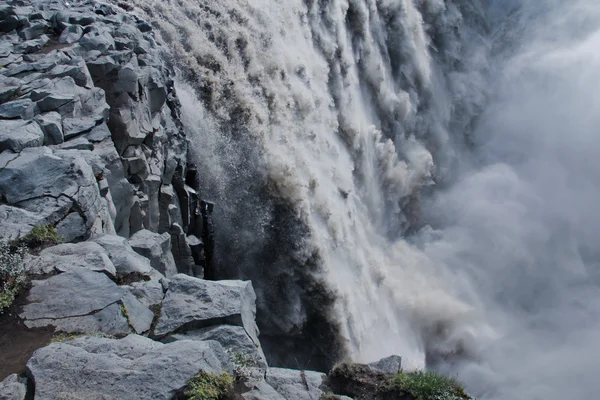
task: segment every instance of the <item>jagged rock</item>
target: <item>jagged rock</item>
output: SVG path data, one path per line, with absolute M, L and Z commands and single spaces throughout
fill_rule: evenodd
M 14 240 L 23 237 L 28 233 L 36 226 L 41 224 L 41 217 L 34 213 L 18 208 L 2 204 L 0 204 L 0 225 L 0 240 Z
M 113 38 L 110 33 L 103 29 L 101 30 L 93 30 L 88 32 L 79 40 L 79 44 L 88 51 L 95 50 L 105 53 L 116 48 L 115 43 Z
M 25 400 L 27 392 L 27 379 L 20 377 L 16 374 L 12 374 L 5 378 L 0 384 L 0 400 Z
M 15 96 L 20 87 L 21 86 L 7 86 L 3 87 L 0 87 L 0 103 L 4 103 L 8 101 Z
M 122 155 L 123 163 L 127 175 L 136 177 L 136 183 L 141 183 L 148 177 L 149 173 L 149 168 L 147 160 L 141 146 L 129 146 Z
M 24 39 L 27 40 L 35 39 L 48 31 L 49 25 L 46 21 L 41 20 L 32 23 L 27 27 L 22 28 L 19 32 L 19 36 Z
M 0 105 L 0 118 L 9 119 L 19 118 L 24 119 L 29 119 L 33 118 L 34 110 L 34 104 L 31 99 L 21 99 L 8 102 Z
M 46 74 L 51 77 L 55 77 L 59 78 L 64 77 L 71 77 L 78 86 L 90 89 L 93 89 L 93 81 L 89 71 L 85 62 L 82 57 L 73 57 L 73 58 L 58 65 L 57 65 Z
M 160 234 L 152 232 L 148 230 L 140 230 L 129 239 L 129 243 L 134 250 L 139 254 L 151 260 L 152 267 L 162 273 L 168 278 L 178 273 L 177 271 L 171 250 L 171 239 L 169 233 Z
M 64 142 L 64 137 L 62 125 L 62 118 L 60 114 L 56 112 L 50 112 L 45 114 L 39 115 L 35 117 L 35 121 L 39 124 L 42 129 L 44 133 L 44 145 L 54 145 L 59 144 Z
M 287 400 L 307 400 L 320 399 L 323 394 L 320 388 L 326 375 L 322 373 L 311 371 L 302 371 L 278 368 L 270 368 L 266 374 L 265 380 L 271 386 L 281 395 Z
M 98 125 L 92 129 L 89 133 L 85 134 L 85 137 L 91 142 L 102 142 L 111 137 L 111 134 L 106 123 L 101 123 L 103 124 Z
M 136 333 L 142 334 L 150 330 L 154 317 L 154 313 L 147 307 L 140 302 L 136 297 L 129 293 L 126 293 L 121 300 L 122 304 L 127 313 L 126 317 L 127 317 L 129 323 Z
M 92 242 L 83 242 L 75 244 L 66 243 L 44 249 L 39 256 L 28 262 L 26 266 L 28 273 L 41 275 L 57 272 L 65 272 L 80 268 L 84 268 L 91 271 L 102 272 L 113 278 L 116 277 L 116 272 L 115 267 L 109 258 L 107 253 L 99 244 Z
M 83 137 L 77 137 L 66 142 L 62 143 L 58 145 L 53 146 L 53 148 L 63 150 L 81 150 L 94 151 L 94 145 L 90 141 Z M 108 185 L 106 182 L 106 190 L 108 190 Z M 104 198 L 104 195 L 107 193 L 102 194 Z M 98 183 L 100 187 L 100 182 L 98 182 Z
M 26 149 L 12 159 L 7 164 L 0 172 L 0 191 L 9 205 L 18 203 L 20 207 L 35 213 L 47 219 L 48 223 L 57 223 L 63 220 L 75 209 L 85 222 L 86 231 L 90 230 L 99 212 L 101 205 L 101 199 L 95 177 L 91 168 L 81 156 L 64 152 L 59 155 L 54 153 L 48 148 L 42 148 Z M 3 164 L 0 156 L 0 169 Z M 33 124 L 41 131 L 38 124 Z
M 181 341 L 168 344 L 162 344 L 137 335 L 130 335 L 120 340 L 91 337 L 86 337 L 63 343 L 55 343 L 36 351 L 27 364 L 28 374 L 34 380 L 36 400 L 48 400 L 66 397 L 90 400 L 121 399 L 140 399 L 171 400 L 182 390 L 190 379 L 200 371 L 217 374 L 230 370 L 227 356 L 221 346 L 216 342 Z
M 17 29 L 20 24 L 20 19 L 15 12 L 14 8 L 10 6 L 4 6 L 0 8 L 0 32 L 9 32 L 13 30 Z
M 402 360 L 400 356 L 393 355 L 382 359 L 376 362 L 368 364 L 368 367 L 372 370 L 379 373 L 388 374 L 397 374 L 401 369 L 401 360 Z
M 133 282 L 132 284 L 125 286 L 121 287 L 126 290 L 137 298 L 141 303 L 147 307 L 155 306 L 161 303 L 164 297 L 164 293 L 163 286 L 159 280 L 152 280 L 148 281 Z
M 59 43 L 68 44 L 74 43 L 80 40 L 84 33 L 83 29 L 78 25 L 68 25 L 62 32 L 58 40 Z
M 178 340 L 213 340 L 217 341 L 232 355 L 241 354 L 246 360 L 250 360 L 255 363 L 255 367 L 265 370 L 268 368 L 267 362 L 259 343 L 255 343 L 248 335 L 243 327 L 231 325 L 219 325 L 216 326 L 190 331 L 180 334 L 171 335 L 163 341 L 168 342 Z
M 154 333 L 158 336 L 163 336 L 170 333 L 224 324 L 242 326 L 255 343 L 259 343 L 258 338 L 258 329 L 255 322 L 255 303 L 256 297 L 250 281 L 206 281 L 181 274 L 178 274 L 171 279 Z
M 126 239 L 119 236 L 111 235 L 105 235 L 91 239 L 103 248 L 107 252 L 110 259 L 113 263 L 116 269 L 117 277 L 122 278 L 132 275 L 143 276 L 150 278 L 153 277 L 159 279 L 163 276 L 157 271 L 152 268 L 149 260 L 135 252 Z
M 245 400 L 288 400 L 276 391 L 273 387 L 266 383 L 267 382 L 262 381 L 255 384 L 249 392 L 242 394 L 242 398 Z M 318 397 L 314 399 L 319 399 Z
M 44 138 L 44 134 L 39 125 L 32 121 L 14 120 L 0 120 L 0 152 L 8 150 L 15 152 L 19 152 L 26 148 L 43 146 Z
M 66 76 L 55 79 L 44 78 L 32 81 L 30 84 L 31 89 L 30 97 L 33 101 L 37 101 L 43 99 L 47 96 L 56 95 L 68 97 L 74 101 L 77 90 L 77 85 L 73 77 L 67 76 Z M 49 107 L 53 105 L 50 103 L 37 102 L 38 108 L 43 111 L 48 111 L 42 108 L 44 107 Z M 56 103 L 55 105 L 59 107 L 63 105 L 62 103 Z
M 92 88 L 91 90 L 87 91 L 80 95 L 80 99 L 83 115 L 88 117 L 96 121 L 96 123 L 105 121 L 108 119 L 110 107 L 108 105 L 105 100 L 105 94 L 103 89 L 99 88 Z
M 41 112 L 58 111 L 62 115 L 68 115 L 72 114 L 75 109 L 75 95 L 49 94 L 40 100 L 36 103 L 38 107 Z
M 172 246 L 174 258 L 178 269 L 178 272 L 193 276 L 200 278 L 203 278 L 203 268 L 195 263 L 194 259 L 185 234 L 182 227 L 178 224 L 175 223 L 171 225 L 170 233 L 171 233 Z
M 70 212 L 65 218 L 58 222 L 56 226 L 56 232 L 68 242 L 75 241 L 75 240 L 85 238 L 89 228 L 84 217 L 77 212 Z M 100 209 L 100 205 L 98 211 L 98 213 Z
M 83 133 L 91 131 L 96 125 L 96 120 L 92 118 L 84 117 L 78 118 L 63 118 L 62 122 L 64 135 L 65 140 L 68 140 Z
M 152 321 L 153 313 L 128 292 L 118 286 L 104 274 L 92 271 L 86 268 L 74 268 L 69 271 L 42 281 L 33 281 L 31 290 L 27 298 L 28 303 L 24 307 L 20 316 L 28 327 L 55 326 L 58 330 L 67 332 L 100 333 L 115 335 L 123 335 L 131 332 L 131 326 L 138 334 L 148 330 Z
M 32 53 L 40 50 L 49 42 L 49 37 L 45 35 L 41 35 L 39 38 L 31 40 L 26 41 L 16 46 L 15 47 L 15 51 L 19 53 Z

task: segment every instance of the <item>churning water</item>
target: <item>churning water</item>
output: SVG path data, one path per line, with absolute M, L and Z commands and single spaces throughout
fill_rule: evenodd
M 139 10 L 154 22 L 181 76 L 178 88 L 184 119 L 203 178 L 204 196 L 215 201 L 217 276 L 252 279 L 257 292 L 261 335 L 272 363 L 304 368 L 323 368 L 339 356 L 367 362 L 393 353 L 402 355 L 405 367 L 431 367 L 458 374 L 481 399 L 588 399 L 600 391 L 594 368 L 600 355 L 600 210 L 600 3 L 595 0 L 510 0 L 134 0 Z

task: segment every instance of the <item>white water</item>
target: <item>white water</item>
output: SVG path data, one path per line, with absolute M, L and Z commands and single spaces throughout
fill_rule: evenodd
M 234 197 L 253 194 L 247 180 L 263 179 L 270 182 L 271 194 L 288 202 L 308 228 L 307 235 L 298 238 L 299 253 L 320 253 L 322 270 L 315 272 L 338 292 L 335 311 L 354 360 L 369 361 L 394 353 L 402 355 L 405 367 L 424 367 L 426 351 L 434 365 L 460 375 L 473 393 L 483 399 L 588 399 L 600 389 L 593 371 L 599 354 L 600 308 L 597 240 L 600 220 L 596 204 L 600 198 L 599 165 L 600 7 L 594 0 L 528 2 L 506 22 L 502 20 L 517 2 L 486 0 L 492 32 L 489 36 L 476 17 L 478 8 L 462 16 L 454 4 L 471 5 L 477 1 L 345 0 L 316 1 L 284 0 L 231 0 L 215 2 L 135 0 L 154 20 L 184 70 L 195 71 L 179 89 L 186 126 L 191 134 L 211 193 L 229 218 L 242 210 Z M 267 211 L 248 203 L 247 210 L 256 230 L 240 233 L 242 249 L 259 241 L 270 220 Z M 284 330 L 304 324 L 303 306 L 291 289 Z M 408 238 L 405 234 L 419 214 L 427 225 Z M 469 123 L 489 93 L 491 98 L 470 133 Z M 199 86 L 211 89 L 201 102 L 192 91 Z M 433 188 L 432 195 L 419 194 L 423 188 Z M 498 51 L 487 53 L 495 39 Z M 472 151 L 464 141 L 467 132 Z M 244 224 L 230 228 L 243 231 Z M 421 211 L 413 207 L 422 200 Z

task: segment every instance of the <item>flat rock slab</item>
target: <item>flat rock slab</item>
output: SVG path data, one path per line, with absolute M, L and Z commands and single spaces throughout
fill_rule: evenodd
M 108 254 L 116 269 L 117 275 L 120 279 L 132 275 L 144 276 L 150 278 L 154 278 L 159 279 L 163 277 L 158 271 L 152 268 L 149 260 L 143 256 L 135 252 L 126 239 L 122 237 L 114 235 L 103 235 L 98 237 L 94 237 L 92 240 L 103 248 Z
M 84 268 L 92 271 L 103 272 L 112 278 L 116 277 L 116 270 L 107 253 L 101 246 L 93 242 L 82 242 L 75 244 L 68 243 L 51 247 L 43 250 L 38 257 L 31 260 L 26 267 L 29 273 L 41 275 L 57 272 L 65 272 L 80 268 Z
M 271 368 L 267 371 L 266 378 L 266 382 L 276 390 L 281 395 L 287 400 L 309 400 L 320 399 L 323 394 L 319 387 L 322 385 L 325 374 L 313 371 L 305 371 L 277 368 Z
M 162 336 L 172 333 L 217 325 L 228 324 L 242 326 L 255 343 L 258 344 L 258 329 L 255 322 L 256 309 L 255 304 L 256 296 L 251 283 L 247 281 L 207 281 L 181 274 L 177 274 L 170 280 L 169 287 L 162 305 L 161 313 L 155 329 L 155 335 Z
M 92 337 L 85 337 L 62 343 L 55 343 L 36 351 L 27 364 L 28 373 L 35 383 L 35 400 L 80 399 L 92 400 L 125 399 L 171 400 L 186 385 L 190 378 L 200 371 L 216 374 L 220 374 L 231 369 L 226 354 L 218 342 L 180 341 L 168 344 L 162 344 L 138 335 L 130 335 L 120 340 Z
M 153 317 L 153 313 L 133 296 L 117 285 L 103 273 L 95 272 L 85 268 L 71 268 L 69 271 L 44 280 L 33 281 L 27 301 L 20 316 L 28 327 L 55 326 L 59 331 L 85 333 L 104 333 L 114 335 L 123 335 L 133 332 L 142 333 L 149 330 Z
M 184 340 L 198 340 L 202 341 L 209 340 L 216 340 L 235 358 L 238 354 L 244 357 L 244 360 L 253 362 L 257 368 L 264 369 L 268 368 L 266 359 L 260 346 L 255 343 L 248 335 L 243 327 L 231 325 L 221 325 L 192 331 L 181 334 L 176 334 L 168 337 L 165 341 Z M 247 367 L 254 367 L 250 365 Z

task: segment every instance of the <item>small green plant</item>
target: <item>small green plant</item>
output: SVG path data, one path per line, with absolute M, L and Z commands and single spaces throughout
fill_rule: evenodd
M 232 398 L 233 388 L 233 378 L 225 373 L 220 375 L 212 374 L 202 371 L 192 378 L 191 378 L 187 385 L 187 389 L 184 394 L 188 400 L 224 400 Z
M 62 243 L 64 240 L 61 235 L 56 232 L 54 225 L 46 225 L 42 226 L 37 226 L 33 228 L 30 232 L 21 239 L 21 242 L 25 245 L 30 248 L 34 248 L 45 245 L 54 245 Z
M 416 400 L 456 400 L 471 399 L 462 386 L 456 379 L 440 375 L 433 372 L 424 372 L 422 371 L 408 372 L 401 371 L 394 377 L 393 382 L 395 388 L 410 395 Z
M 66 333 L 62 332 L 62 333 L 55 334 L 50 340 L 50 343 L 60 343 L 65 342 L 76 339 L 85 335 L 81 333 Z
M 233 353 L 230 358 L 233 364 L 235 377 L 243 379 L 246 378 L 250 378 L 252 374 L 252 368 L 258 367 L 258 362 L 248 355 L 243 353 Z
M 12 304 L 15 298 L 25 281 L 24 261 L 25 249 L 22 247 L 11 247 L 7 242 L 0 242 L 0 314 Z

